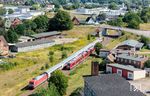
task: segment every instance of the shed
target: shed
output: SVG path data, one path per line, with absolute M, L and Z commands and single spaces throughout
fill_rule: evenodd
M 26 52 L 35 50 L 43 48 L 46 48 L 54 45 L 56 43 L 54 41 L 47 39 L 40 39 L 42 40 L 37 40 L 28 42 L 18 43 L 14 45 L 13 44 L 10 48 L 12 52 Z
M 140 78 L 145 78 L 146 76 L 146 71 L 144 70 L 139 69 L 129 65 L 114 64 L 108 64 L 107 63 L 106 72 L 111 73 L 116 73 L 121 76 L 127 79 L 133 80 L 142 79 Z
M 32 37 L 36 39 L 43 39 L 50 38 L 51 36 L 51 38 L 55 36 L 61 35 L 61 32 L 53 31 L 49 32 L 46 32 L 35 34 L 30 37 Z

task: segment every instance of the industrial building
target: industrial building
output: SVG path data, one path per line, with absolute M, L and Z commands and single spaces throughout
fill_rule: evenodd
M 140 78 L 145 78 L 146 76 L 146 71 L 144 70 L 139 69 L 129 65 L 114 64 L 107 64 L 106 71 L 108 73 L 116 73 L 121 76 L 127 79 L 133 80 L 142 79 Z

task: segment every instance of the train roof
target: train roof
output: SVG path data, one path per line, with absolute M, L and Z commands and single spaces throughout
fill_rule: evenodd
M 89 48 L 95 45 L 96 43 L 102 41 L 99 39 L 97 40 L 96 40 L 85 47 L 74 53 L 70 56 L 61 62 L 52 67 L 45 72 L 49 74 L 50 73 L 51 73 L 56 70 L 66 65 L 63 64 L 65 64 L 75 57 L 77 56 L 84 51 L 85 51 Z

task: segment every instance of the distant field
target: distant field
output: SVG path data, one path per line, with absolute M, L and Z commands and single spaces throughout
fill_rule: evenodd
M 143 30 L 150 30 L 150 23 L 142 23 L 144 24 L 140 24 L 140 29 Z
M 8 71 L 4 71 L 0 70 L 0 79 L 1 77 L 0 84 L 0 96 L 14 96 L 19 93 L 23 93 L 20 90 L 27 85 L 29 80 L 38 75 L 42 73 L 45 70 L 40 70 L 43 65 L 44 67 L 47 62 L 50 66 L 52 66 L 56 64 L 61 61 L 61 55 L 60 46 L 54 46 L 52 47 L 35 51 L 31 52 L 23 53 L 19 53 L 16 58 L 12 59 L 4 59 L 7 61 L 13 62 L 17 62 L 19 65 L 14 68 L 13 69 Z M 73 53 L 71 52 L 75 52 L 92 41 L 90 41 L 87 40 L 87 34 L 94 31 L 95 29 L 95 27 L 89 26 L 79 26 L 81 27 L 75 26 L 72 30 L 63 32 L 65 34 L 67 34 L 67 37 L 74 37 L 79 38 L 79 40 L 73 43 L 68 44 L 64 44 L 65 47 L 71 49 L 65 51 L 69 54 L 68 55 Z M 55 52 L 54 56 L 54 60 L 56 60 L 52 63 L 49 63 L 48 57 L 47 55 L 49 51 L 53 51 Z

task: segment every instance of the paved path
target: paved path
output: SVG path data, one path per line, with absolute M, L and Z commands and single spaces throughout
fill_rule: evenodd
M 98 27 L 103 28 L 105 28 L 115 30 L 127 31 L 128 32 L 139 35 L 142 35 L 146 37 L 150 38 L 150 31 L 140 30 L 128 28 L 119 27 L 107 25 L 101 25 Z

